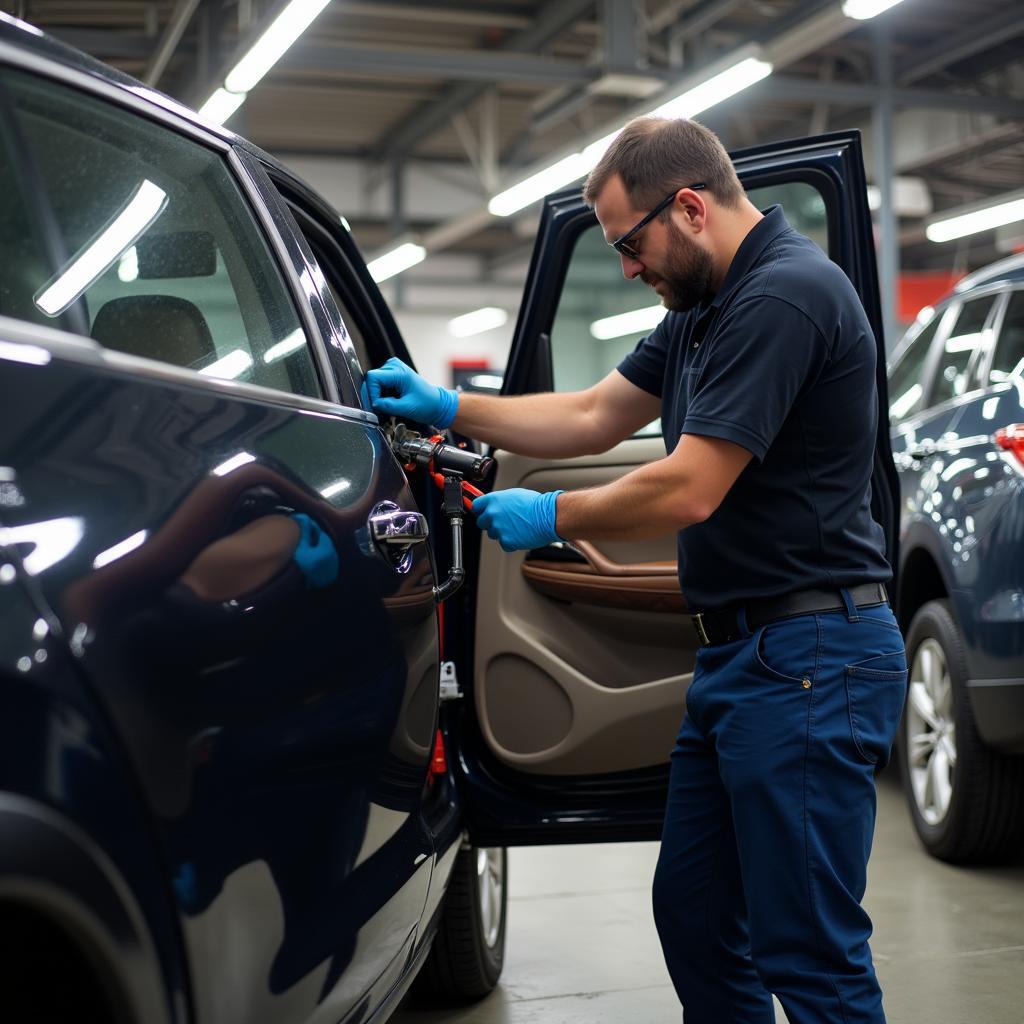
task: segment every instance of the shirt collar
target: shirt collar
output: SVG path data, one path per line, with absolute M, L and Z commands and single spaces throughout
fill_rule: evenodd
M 763 211 L 763 218 L 750 230 L 741 243 L 734 256 L 721 287 L 703 311 L 719 308 L 728 295 L 756 263 L 766 248 L 781 234 L 791 228 L 780 205 L 774 205 Z

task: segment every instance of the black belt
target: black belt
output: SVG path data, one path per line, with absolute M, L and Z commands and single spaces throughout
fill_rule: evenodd
M 691 617 L 696 632 L 702 646 L 720 645 L 738 639 L 745 635 L 740 629 L 739 612 L 744 609 L 747 630 L 751 633 L 772 621 L 806 614 L 845 609 L 845 604 L 838 589 L 821 589 L 811 588 L 776 597 L 751 601 L 747 603 L 699 613 Z M 888 603 L 888 597 L 884 583 L 868 583 L 847 589 L 856 607 L 866 608 Z

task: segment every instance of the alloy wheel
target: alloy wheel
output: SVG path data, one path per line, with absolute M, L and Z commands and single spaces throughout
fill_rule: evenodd
M 905 723 L 905 733 L 910 781 L 915 802 L 920 815 L 928 825 L 935 826 L 941 823 L 948 813 L 952 796 L 957 757 L 952 684 L 946 655 L 938 641 L 929 637 L 923 640 L 916 651 L 911 669 Z
M 498 940 L 501 929 L 502 919 L 504 876 L 502 847 L 494 848 L 477 848 L 476 855 L 477 890 L 483 936 L 488 948 L 494 948 Z

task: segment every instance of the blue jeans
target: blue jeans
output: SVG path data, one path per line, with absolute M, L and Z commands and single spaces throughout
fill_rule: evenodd
M 881 996 L 868 945 L 871 923 L 861 906 L 876 814 L 874 771 L 887 762 L 905 699 L 907 675 L 903 640 L 889 606 L 855 609 L 844 591 L 847 610 L 805 615 L 774 622 L 732 643 L 700 649 L 672 762 L 662 845 L 654 882 L 654 913 L 669 971 L 684 1009 L 685 1024 L 774 1024 L 770 992 L 779 998 L 792 1024 L 885 1024 Z

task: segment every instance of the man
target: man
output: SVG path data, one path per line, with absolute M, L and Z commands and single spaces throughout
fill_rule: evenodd
M 695 122 L 641 117 L 627 125 L 590 176 L 583 191 L 629 279 L 639 278 L 656 291 L 669 311 L 661 324 L 605 379 L 585 392 L 498 398 L 435 389 L 395 360 L 369 376 L 376 409 L 444 426 L 526 455 L 555 457 L 605 451 L 660 414 L 668 455 L 605 486 L 544 494 L 513 488 L 475 501 L 478 523 L 507 550 L 537 548 L 560 538 L 628 539 L 679 531 L 679 577 L 702 642 L 671 767 L 669 795 L 654 889 L 655 921 L 687 1024 L 772 1024 L 774 992 L 793 1024 L 884 1022 L 869 946 L 870 923 L 861 906 L 875 815 L 874 769 L 887 759 L 906 691 L 903 643 L 883 587 L 892 574 L 884 556 L 882 531 L 870 514 L 870 483 L 877 423 L 876 343 L 850 281 L 813 243 L 790 229 L 779 206 L 762 213 L 749 202 L 717 137 Z

